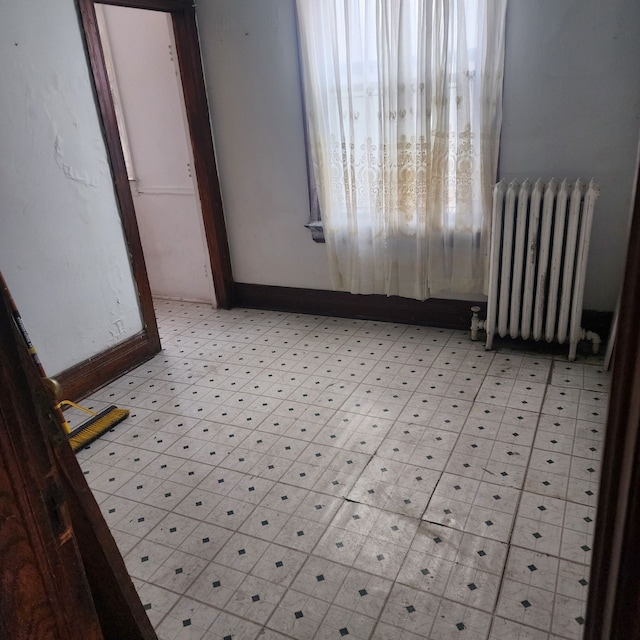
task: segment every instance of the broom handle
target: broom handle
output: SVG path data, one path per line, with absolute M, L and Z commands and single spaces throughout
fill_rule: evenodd
M 44 381 L 49 380 L 45 372 L 34 345 L 31 341 L 16 304 L 11 294 L 5 279 L 0 270 L 0 286 L 3 290 L 8 301 L 16 324 L 24 340 L 33 361 Z M 57 414 L 65 432 L 70 433 L 70 428 L 63 414 L 60 406 L 54 398 L 54 403 Z

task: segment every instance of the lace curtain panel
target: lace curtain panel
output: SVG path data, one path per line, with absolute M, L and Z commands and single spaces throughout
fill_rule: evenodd
M 333 287 L 355 293 L 396 295 L 423 300 L 440 292 L 477 293 L 485 290 L 492 186 L 496 178 L 501 116 L 506 0 L 297 0 L 303 83 L 308 122 L 311 162 L 318 191 Z

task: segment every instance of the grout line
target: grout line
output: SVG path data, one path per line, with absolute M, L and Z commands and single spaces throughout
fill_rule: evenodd
M 287 355 L 290 350 L 295 349 L 299 350 L 304 349 L 308 349 L 308 354 L 313 354 L 314 360 L 318 360 L 321 354 L 327 354 L 328 352 L 324 350 L 319 350 L 324 341 L 319 340 L 306 347 L 302 344 L 304 340 L 308 340 L 309 336 L 318 335 L 322 337 L 325 342 L 330 337 L 344 335 L 347 341 L 358 336 L 360 331 L 363 331 L 363 327 L 369 326 L 380 328 L 376 331 L 376 335 L 371 338 L 374 342 L 379 342 L 378 346 L 384 345 L 388 341 L 384 352 L 371 359 L 371 363 L 378 362 L 379 364 L 367 368 L 365 373 L 356 378 L 357 383 L 344 398 L 340 406 L 335 409 L 335 412 L 342 411 L 342 408 L 349 400 L 354 398 L 353 394 L 354 390 L 363 385 L 370 384 L 364 381 L 374 371 L 376 366 L 383 367 L 390 371 L 397 365 L 395 371 L 391 376 L 391 382 L 397 378 L 401 381 L 399 371 L 404 369 L 417 368 L 417 367 L 424 368 L 425 372 L 422 376 L 421 380 L 423 380 L 425 374 L 437 364 L 437 359 L 445 350 L 449 351 L 463 349 L 464 345 L 461 339 L 455 338 L 456 332 L 448 331 L 438 331 L 432 335 L 437 333 L 449 336 L 447 337 L 432 346 L 437 351 L 437 355 L 430 359 L 428 364 L 418 364 L 414 362 L 397 362 L 398 353 L 391 360 L 392 350 L 394 345 L 404 344 L 427 345 L 426 338 L 432 334 L 427 329 L 419 341 L 414 342 L 407 334 L 408 327 L 396 333 L 396 329 L 401 328 L 397 325 L 387 325 L 384 323 L 364 323 L 352 333 L 346 334 L 340 334 L 338 328 L 343 324 L 347 323 L 349 320 L 341 319 L 335 319 L 316 317 L 314 320 L 316 324 L 312 327 L 300 328 L 296 327 L 284 329 L 284 331 L 300 331 L 300 336 L 295 336 L 292 334 L 288 337 L 300 339 L 289 344 L 290 341 L 287 336 L 276 339 L 268 345 L 265 345 L 267 349 L 271 346 L 272 353 L 280 351 L 275 360 L 269 360 L 267 365 L 263 367 L 259 367 L 251 362 L 243 363 L 238 360 L 242 358 L 243 350 L 256 343 L 259 338 L 279 326 L 283 327 L 290 324 L 293 319 L 301 319 L 300 314 L 275 314 L 263 311 L 259 313 L 260 317 L 270 317 L 277 318 L 276 322 L 269 324 L 265 324 L 265 332 L 256 331 L 252 336 L 252 341 L 240 342 L 241 332 L 234 332 L 234 324 L 239 330 L 242 323 L 251 324 L 255 319 L 250 317 L 251 311 L 249 310 L 238 312 L 235 311 L 225 312 L 216 311 L 196 314 L 200 317 L 193 317 L 185 316 L 181 310 L 172 315 L 168 312 L 165 320 L 160 318 L 161 314 L 158 306 L 156 310 L 158 314 L 158 319 L 160 323 L 166 322 L 167 324 L 171 321 L 175 320 L 184 324 L 184 326 L 178 333 L 174 332 L 167 334 L 169 341 L 176 338 L 182 333 L 188 338 L 193 336 L 186 335 L 203 322 L 208 322 L 213 323 L 215 319 L 224 318 L 229 318 L 226 324 L 230 326 L 219 333 L 227 332 L 227 336 L 233 336 L 232 339 L 237 339 L 238 343 L 232 342 L 228 344 L 240 346 L 240 350 L 235 350 L 234 346 L 223 353 L 227 354 L 223 360 L 208 361 L 216 367 L 219 362 L 221 366 L 226 363 L 231 371 L 236 371 L 235 367 L 247 367 L 253 371 L 253 376 L 246 379 L 248 384 L 251 379 L 256 379 L 256 375 L 260 374 L 267 371 L 276 371 L 270 367 L 278 362 L 288 362 L 289 365 L 293 364 L 298 361 L 292 359 Z M 419 528 L 423 522 L 422 518 L 428 509 L 435 491 L 440 484 L 446 472 L 447 467 L 463 433 L 464 425 L 469 418 L 469 409 L 460 428 L 457 432 L 453 446 L 451 446 L 446 454 L 446 462 L 444 466 L 441 470 L 436 470 L 439 474 L 438 480 L 420 517 L 406 516 L 387 509 L 371 505 L 367 505 L 380 512 L 394 513 L 400 517 L 408 517 L 413 521 L 417 521 L 418 525 L 408 546 L 406 549 L 392 585 L 378 614 L 371 632 L 369 635 L 374 634 L 377 626 L 380 622 L 383 613 L 388 602 L 395 584 L 398 584 L 397 578 L 411 548 L 411 545 L 418 534 Z M 522 483 L 520 487 L 515 487 L 518 493 L 515 509 L 513 512 L 513 519 L 511 523 L 508 537 L 507 548 L 508 553 L 505 557 L 505 562 L 502 568 L 502 573 L 500 577 L 500 585 L 502 585 L 506 569 L 511 553 L 510 549 L 515 547 L 512 543 L 512 538 L 518 511 L 520 510 L 526 477 L 532 457 L 534 449 L 535 439 L 539 431 L 540 420 L 542 408 L 551 383 L 553 370 L 555 366 L 556 360 L 552 358 L 552 363 L 546 378 L 545 389 L 540 408 L 537 412 L 537 418 L 533 434 L 533 439 L 530 446 L 527 465 L 524 469 L 525 474 Z M 333 361 L 328 367 L 337 369 L 337 375 L 336 382 L 343 379 L 339 376 L 344 376 L 346 371 L 351 370 L 354 372 L 358 371 L 355 364 L 357 362 L 364 362 L 369 361 L 367 357 L 360 355 L 353 356 L 349 354 L 341 353 L 339 348 L 338 352 L 332 352 L 328 357 L 323 359 L 319 366 L 310 372 L 300 371 L 294 375 L 303 379 L 303 384 L 307 379 L 311 379 L 315 376 L 322 378 L 324 373 L 322 370 L 324 362 Z M 166 366 L 160 368 L 160 370 L 168 373 L 180 363 L 182 363 L 178 370 L 182 377 L 182 371 L 186 371 L 190 369 L 198 363 L 206 362 L 208 360 L 192 355 L 200 348 L 208 348 L 196 343 L 195 349 L 191 350 L 187 347 L 187 353 L 181 353 L 186 350 L 177 346 L 172 353 L 167 352 L 159 355 Z M 138 450 L 148 451 L 154 454 L 154 460 L 161 456 L 168 456 L 180 462 L 179 466 L 174 473 L 190 462 L 196 465 L 202 465 L 210 468 L 204 477 L 207 477 L 214 469 L 218 468 L 217 465 L 212 465 L 193 458 L 184 458 L 152 449 L 146 449 L 141 446 L 135 446 L 119 442 L 117 437 L 106 442 L 105 448 L 115 443 L 116 445 L 129 448 L 131 451 Z M 297 578 L 308 559 L 312 557 L 318 557 L 324 561 L 339 564 L 345 567 L 349 570 L 355 570 L 354 565 L 343 565 L 342 563 L 319 556 L 312 556 L 325 533 L 335 520 L 340 508 L 339 506 L 332 519 L 326 523 L 320 523 L 313 521 L 315 525 L 323 525 L 323 531 L 321 536 L 320 536 L 311 550 L 307 552 L 303 552 L 306 556 L 303 562 L 281 597 L 279 602 L 280 604 Z M 263 432 L 276 437 L 274 438 L 290 437 L 304 444 L 299 456 L 294 460 L 290 460 L 290 464 L 294 464 L 300 460 L 300 455 L 312 445 L 331 447 L 332 444 L 325 445 L 320 442 L 315 442 L 315 437 L 311 440 L 306 440 L 289 435 L 285 436 L 285 432 L 279 433 L 274 433 L 267 431 Z M 373 453 L 367 455 L 369 456 L 366 464 L 356 479 L 356 483 L 364 471 L 378 453 L 380 447 L 396 424 L 400 423 L 397 417 L 396 419 L 391 420 L 391 425 L 378 445 Z M 117 468 L 124 472 L 132 472 L 134 476 L 141 475 L 157 481 L 160 484 L 168 481 L 175 482 L 168 477 L 164 478 L 158 478 L 144 474 L 144 469 L 137 471 L 132 471 L 131 469 Z M 470 410 L 473 405 L 483 384 L 490 372 L 490 365 L 488 365 L 483 372 L 475 375 L 481 376 L 482 381 L 476 390 L 472 400 L 470 400 Z M 349 501 L 348 496 L 350 492 L 348 492 L 343 496 L 338 496 L 331 494 L 327 494 L 312 487 L 308 491 L 319 493 L 339 500 L 342 505 Z M 401 404 L 397 415 L 400 416 L 407 406 L 413 394 L 417 393 L 416 388 L 410 390 L 407 395 L 405 401 Z M 497 615 L 497 606 L 501 589 L 499 589 L 494 603 L 492 612 L 488 615 L 492 616 L 491 625 L 492 628 L 495 623 Z M 188 492 L 175 506 L 183 502 L 193 491 L 198 489 L 200 483 L 193 485 L 184 485 L 180 482 L 177 483 L 188 488 Z M 288 486 L 296 486 L 291 479 L 289 482 L 282 482 L 282 477 L 278 480 L 274 481 L 269 478 L 265 478 L 261 476 L 256 476 L 263 482 L 266 480 L 274 485 L 278 482 Z M 145 502 L 140 502 L 134 499 L 118 495 L 114 493 L 104 493 L 108 496 L 111 496 L 146 506 Z M 136 388 L 148 383 L 155 378 L 146 375 L 140 377 L 141 381 Z M 263 625 L 258 624 L 264 631 L 279 605 L 279 603 L 272 611 Z M 569 501 L 565 496 L 563 514 L 563 520 L 561 530 L 561 535 L 564 528 L 564 523 L 566 516 L 566 506 Z M 128 394 L 133 390 L 114 387 L 117 393 L 121 392 L 123 396 Z M 234 529 L 216 524 L 213 526 L 221 526 L 227 531 L 232 531 L 231 536 L 235 533 L 239 533 L 239 526 Z M 336 359 L 339 363 L 339 358 L 354 358 L 349 360 L 347 365 L 343 366 L 337 364 Z M 281 545 L 273 540 L 264 540 L 268 545 L 276 544 L 285 548 L 292 548 L 285 545 Z M 309 407 L 315 406 L 313 402 L 309 403 L 297 400 L 290 400 Z M 411 464 L 408 460 L 398 460 L 397 462 L 406 468 Z M 244 477 L 254 477 L 250 470 L 239 472 Z M 207 565 L 201 571 L 190 583 L 191 586 L 195 582 L 206 569 Z M 478 483 L 483 482 L 492 483 L 491 480 L 487 480 L 468 478 L 468 479 Z M 249 503 L 255 509 L 261 505 L 266 495 L 264 495 L 258 504 Z M 166 415 L 175 417 L 166 424 L 169 424 L 177 418 L 179 414 L 166 413 Z M 273 382 L 285 385 L 287 381 L 274 378 Z M 472 606 L 460 603 L 456 603 L 475 610 L 487 612 Z M 438 598 L 440 602 L 444 601 L 449 602 L 453 602 L 442 596 L 433 596 Z M 378 388 L 387 390 L 391 390 L 394 388 L 383 384 Z M 184 309 L 190 305 L 184 304 L 179 304 L 175 309 Z M 169 384 L 172 382 L 168 378 L 159 380 L 164 384 Z M 201 522 L 208 522 L 191 516 L 182 516 Z M 234 613 L 233 615 L 250 622 L 256 624 L 253 620 L 239 616 Z M 180 396 L 175 396 L 161 396 L 169 401 Z M 175 550 L 170 545 L 161 543 L 155 543 L 170 549 Z M 296 390 L 306 388 L 296 381 Z M 142 366 L 151 367 L 155 365 L 153 360 Z M 137 407 L 139 411 L 144 412 L 153 410 L 141 407 Z M 150 426 L 136 423 L 136 425 L 146 429 L 150 428 Z M 329 605 L 327 612 L 323 617 L 325 619 L 330 607 L 337 603 L 333 601 Z M 205 395 L 217 387 L 202 387 L 208 390 Z M 383 335 L 384 331 L 384 327 L 391 327 L 391 333 L 387 328 L 387 335 Z M 246 534 L 242 534 L 257 540 L 263 540 L 255 536 Z M 297 369 L 286 366 L 287 372 L 293 371 L 297 371 Z M 492 448 L 498 441 L 495 437 L 490 439 L 493 443 Z M 232 425 L 238 429 L 246 429 L 246 426 Z M 197 436 L 189 436 L 201 441 L 208 442 L 203 438 L 197 438 Z M 148 391 L 143 391 L 139 388 L 136 394 L 148 393 Z M 241 390 L 239 392 L 251 396 L 251 392 Z M 573 448 L 570 457 L 570 466 L 574 457 Z M 180 596 L 184 596 L 184 591 L 180 593 L 167 590 Z M 158 625 L 166 618 L 171 609 L 164 615 Z M 319 427 L 319 431 L 326 427 L 328 421 L 324 421 L 324 426 Z M 246 358 L 254 358 L 252 354 L 246 352 Z M 461 372 L 457 367 L 454 373 L 454 377 Z M 287 523 L 294 515 L 294 513 L 288 514 Z M 221 403 L 216 403 L 216 406 L 225 406 L 225 400 Z M 473 349 L 465 349 L 469 354 L 477 350 Z M 323 391 L 327 390 L 335 383 L 331 382 Z M 261 431 L 259 427 L 253 428 L 251 432 Z M 557 589 L 559 574 L 557 573 L 555 587 Z M 177 513 L 173 510 L 169 511 L 159 508 L 167 513 Z M 190 425 L 187 431 L 191 432 L 195 427 Z M 196 384 L 201 379 L 197 378 L 194 383 L 190 381 L 189 384 Z M 418 445 L 416 442 L 412 449 L 412 453 Z M 464 535 L 464 530 L 454 529 Z M 367 335 L 362 335 L 362 339 L 369 339 Z M 442 526 L 454 530 L 453 528 L 446 525 L 437 525 Z M 139 540 L 145 540 L 149 532 Z M 440 396 L 441 401 L 449 396 Z M 203 338 L 195 338 L 199 341 L 207 340 Z M 266 397 L 261 393 L 255 397 Z M 103 447 L 94 451 L 94 454 L 99 452 Z M 328 411 L 334 408 L 322 407 Z M 237 447 L 241 448 L 244 446 L 241 442 Z M 264 352 L 254 357 L 264 356 Z M 363 572 L 369 575 L 376 575 L 365 571 Z M 91 461 L 93 454 L 86 459 Z M 152 459 L 147 466 L 154 464 Z M 166 337 L 162 334 L 163 344 Z M 480 486 L 479 484 L 475 494 L 477 498 L 477 492 Z M 263 456 L 267 454 L 266 451 L 260 454 Z M 174 430 L 166 432 L 175 434 Z M 337 450 L 342 450 L 338 447 L 332 447 Z M 571 465 L 569 471 L 568 480 L 570 477 Z M 416 346 L 412 353 L 416 351 L 418 347 Z M 163 395 L 153 392 L 153 395 Z M 251 516 L 249 514 L 243 523 Z M 256 329 L 261 325 L 254 325 Z M 451 343 L 455 339 L 457 344 Z M 149 400 L 149 397 L 145 397 L 145 401 Z M 323 625 L 321 621 L 318 629 Z M 144 581 L 142 581 L 147 584 L 154 584 Z M 380 396 L 375 401 L 377 404 Z M 394 481 L 394 486 L 399 486 Z M 524 355 L 536 355 L 527 353 Z M 297 363 L 295 367 L 301 367 Z M 273 401 L 279 401 L 275 397 Z M 147 418 L 141 418 L 141 422 Z M 360 452 L 354 451 L 354 455 Z M 340 586 L 336 592 L 339 593 Z M 289 432 L 290 427 L 285 431 Z M 449 381 L 449 386 L 453 383 Z M 413 443 L 409 443 L 410 448 Z M 329 467 L 319 467 L 325 469 Z M 537 552 L 529 549 L 533 553 Z M 216 553 L 213 560 L 215 562 Z M 213 337 L 212 341 L 217 339 Z M 223 341 L 218 339 L 219 343 Z M 574 431 L 574 440 L 575 438 L 575 429 Z M 222 496 L 223 499 L 228 496 Z M 159 428 L 164 431 L 163 427 Z M 233 471 L 232 468 L 227 470 Z M 159 588 L 165 589 L 164 586 Z M 359 416 L 362 414 L 354 414 Z M 559 554 L 562 552 L 560 548 Z M 566 562 L 574 562 L 568 560 Z M 269 415 L 272 415 L 270 410 Z M 489 457 L 488 461 L 492 460 Z M 340 470 L 335 471 L 340 473 Z M 283 342 L 285 344 L 278 344 Z M 158 375 L 157 373 L 151 375 Z M 126 513 L 123 518 L 127 516 Z M 369 539 L 370 535 L 366 537 Z M 486 538 L 492 540 L 492 538 Z M 477 437 L 482 438 L 482 436 Z

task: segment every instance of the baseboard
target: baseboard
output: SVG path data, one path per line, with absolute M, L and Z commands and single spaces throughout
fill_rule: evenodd
M 486 302 L 433 298 L 422 302 L 406 298 L 377 295 L 355 295 L 347 292 L 343 292 L 240 283 L 234 283 L 235 302 L 237 306 L 316 315 L 325 315 L 431 326 L 464 330 L 469 328 L 471 315 L 470 307 L 478 305 L 481 309 L 479 317 L 486 318 Z M 608 338 L 612 321 L 613 312 L 583 310 L 583 327 L 599 334 L 603 341 Z
M 381 295 L 357 295 L 345 292 L 296 288 L 240 283 L 234 283 L 235 304 L 240 307 L 255 308 L 316 315 L 323 315 L 431 326 L 456 329 L 466 329 L 470 327 L 471 314 L 470 307 L 476 305 L 480 306 L 484 315 L 486 303 L 469 301 L 432 298 L 422 302 L 416 300 L 394 296 L 389 297 Z
M 160 350 L 159 344 L 152 340 L 144 330 L 132 337 L 80 363 L 69 368 L 55 376 L 56 380 L 61 384 L 63 397 L 67 399 L 78 400 L 149 359 Z

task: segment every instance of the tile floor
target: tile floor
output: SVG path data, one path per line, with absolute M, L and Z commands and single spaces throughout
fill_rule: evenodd
M 117 541 L 150 618 L 162 640 L 390 639 L 530 640 L 579 639 L 582 633 L 609 381 L 593 357 L 568 364 L 565 357 L 525 352 L 509 343 L 490 353 L 468 339 L 468 332 L 252 310 L 214 311 L 204 305 L 156 300 L 164 352 L 85 401 L 98 409 L 110 402 L 132 410 L 129 418 L 77 456 Z

